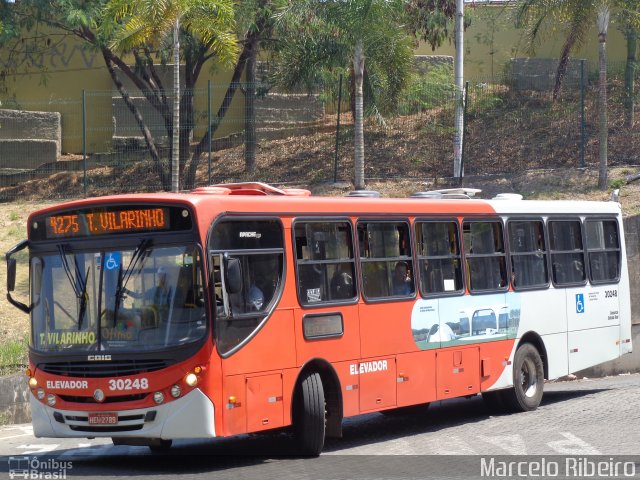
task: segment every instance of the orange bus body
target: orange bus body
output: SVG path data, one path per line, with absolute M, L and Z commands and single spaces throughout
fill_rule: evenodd
M 450 220 L 461 229 L 464 221 L 501 220 L 490 202 L 462 200 L 348 198 L 309 197 L 299 190 L 274 196 L 250 184 L 242 188 L 209 188 L 187 194 L 126 195 L 82 200 L 44 209 L 31 215 L 29 225 L 38 217 L 49 214 L 102 206 L 151 205 L 172 205 L 188 208 L 194 215 L 195 241 L 204 251 L 203 273 L 208 327 L 207 339 L 193 356 L 166 368 L 117 378 L 132 383 L 147 378 L 148 385 L 137 399 L 120 403 L 78 402 L 79 397 L 93 398 L 96 388 L 109 393 L 111 377 L 75 377 L 44 372 L 32 362 L 30 373 L 36 384 L 45 390 L 45 397 L 38 399 L 34 387 L 32 401 L 46 406 L 48 393 L 58 396 L 55 411 L 116 412 L 122 417 L 129 411 L 156 408 L 152 392 L 163 392 L 166 404 L 174 401 L 170 392 L 173 385 L 180 385 L 182 397 L 197 387 L 213 404 L 215 436 L 228 436 L 289 426 L 294 422 L 296 392 L 305 373 L 317 372 L 322 380 L 326 409 L 327 435 L 340 435 L 340 425 L 343 417 L 471 395 L 492 390 L 514 360 L 514 351 L 525 332 L 491 341 L 461 342 L 441 348 L 420 348 L 412 332 L 412 312 L 422 297 L 415 278 L 415 293 L 408 297 L 368 302 L 362 292 L 362 262 L 357 252 L 352 253 L 356 272 L 356 298 L 351 302 L 316 306 L 301 305 L 294 229 L 297 221 L 345 221 L 354 232 L 358 222 L 395 221 L 408 223 L 410 232 L 415 232 L 417 219 Z M 283 234 L 283 285 L 271 309 L 248 338 L 229 354 L 218 352 L 214 322 L 213 279 L 210 240 L 215 223 L 227 218 L 241 221 L 243 217 L 250 219 L 275 219 L 281 223 Z M 342 328 L 338 335 L 310 339 L 305 337 L 303 319 L 315 316 L 325 320 L 333 315 L 341 316 Z M 106 427 L 96 435 L 135 438 L 137 432 L 111 431 Z M 470 297 L 468 271 L 464 271 L 464 290 L 458 298 Z M 196 371 L 198 383 L 192 387 L 184 383 L 185 376 Z M 513 294 L 515 286 L 510 283 L 499 293 L 506 298 Z M 411 255 L 414 272 L 418 270 L 415 243 Z M 119 236 L 111 235 L 111 241 L 117 249 Z M 72 435 L 88 436 L 80 430 Z M 358 239 L 353 238 L 356 252 Z M 496 335 L 487 329 L 487 336 Z

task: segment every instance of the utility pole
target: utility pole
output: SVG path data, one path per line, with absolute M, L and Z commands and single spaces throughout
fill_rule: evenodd
M 173 33 L 174 78 L 173 103 L 172 147 L 171 164 L 171 175 L 172 183 L 171 192 L 179 192 L 179 145 L 180 123 L 180 83 L 179 79 L 180 63 L 180 58 L 179 27 L 180 29 L 179 17 L 176 17 L 174 24 Z
M 464 175 L 462 161 L 463 148 L 464 110 L 464 76 L 463 69 L 464 47 L 464 0 L 456 0 L 456 21 L 455 44 L 455 99 L 456 103 L 455 114 L 454 167 L 454 177 L 461 181 Z

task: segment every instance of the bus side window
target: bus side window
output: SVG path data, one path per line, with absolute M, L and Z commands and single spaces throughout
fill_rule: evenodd
M 454 221 L 440 222 L 428 221 L 422 222 L 418 221 L 416 225 L 416 232 L 418 259 L 420 272 L 420 289 L 423 296 L 439 294 L 461 293 L 463 288 L 460 248 L 460 243 L 458 223 Z
M 548 222 L 553 279 L 554 283 L 559 286 L 585 284 L 586 278 L 583 243 L 582 242 L 582 226 L 580 220 L 553 220 Z
M 415 295 L 414 269 L 410 242 L 409 227 L 408 222 L 372 221 L 360 221 L 357 226 L 364 295 L 368 299 L 378 299 L 390 297 L 405 297 L 409 298 Z
M 508 233 L 512 272 L 511 279 L 514 289 L 533 288 L 545 288 L 548 284 L 547 257 L 547 251 L 544 238 L 544 223 L 540 220 L 514 220 L 508 222 Z
M 297 285 L 298 297 L 301 305 L 312 306 L 325 303 L 346 302 L 353 302 L 357 297 L 355 285 L 355 262 L 351 224 L 347 221 L 324 221 L 320 222 L 300 221 L 294 225 L 297 275 Z
M 616 220 L 588 220 L 586 224 L 587 230 L 587 248 L 588 256 L 590 281 L 593 283 L 605 283 L 618 282 L 620 275 L 620 260 L 621 256 L 617 225 Z
M 469 288 L 471 292 L 493 290 L 505 290 L 508 285 L 506 267 L 506 255 L 502 238 L 502 223 L 498 221 L 484 221 L 482 222 L 465 222 L 463 225 L 465 237 L 465 248 L 467 267 L 469 274 Z

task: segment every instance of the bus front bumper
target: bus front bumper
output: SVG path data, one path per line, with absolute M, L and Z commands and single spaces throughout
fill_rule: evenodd
M 215 438 L 215 408 L 210 399 L 200 389 L 194 389 L 183 397 L 164 404 L 142 409 L 113 411 L 118 413 L 118 423 L 114 425 L 89 425 L 88 411 L 76 410 L 62 410 L 43 405 L 32 393 L 30 399 L 34 436 L 59 438 L 72 437 L 136 437 L 170 439 L 193 438 Z

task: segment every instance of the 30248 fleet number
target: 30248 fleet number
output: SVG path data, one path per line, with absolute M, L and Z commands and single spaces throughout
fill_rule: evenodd
M 114 391 L 118 390 L 122 391 L 133 390 L 137 390 L 148 389 L 149 383 L 147 378 L 142 378 L 138 379 L 113 379 L 109 380 L 109 390 Z

